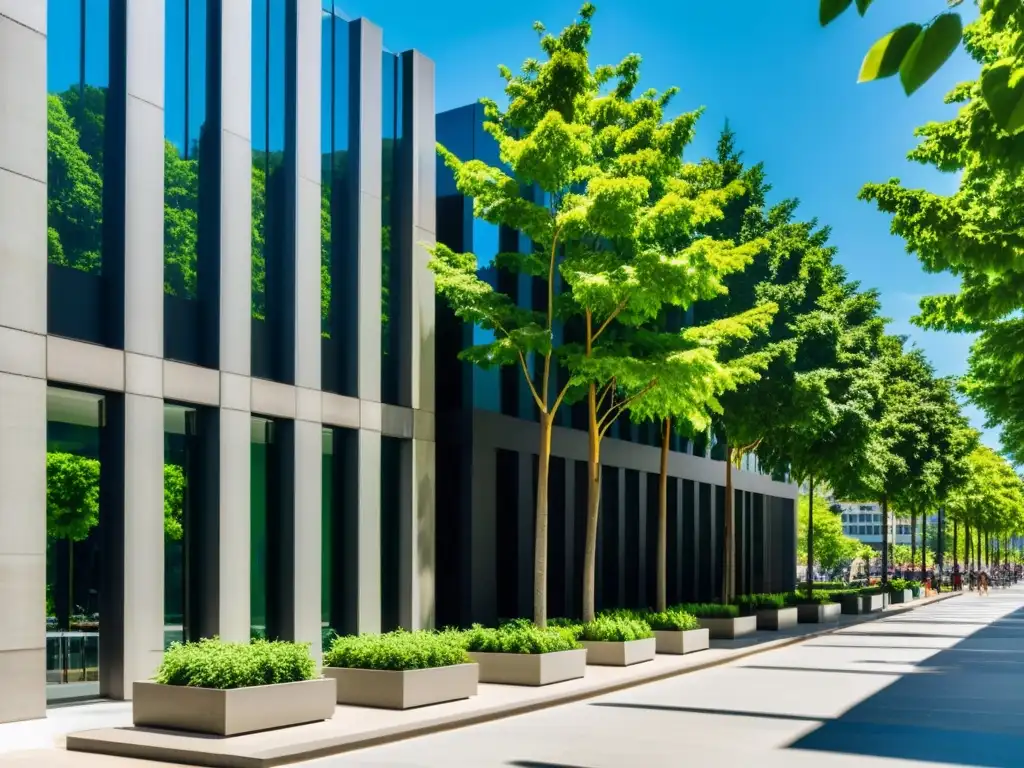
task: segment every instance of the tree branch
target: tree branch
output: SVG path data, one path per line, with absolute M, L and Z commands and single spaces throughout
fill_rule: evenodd
M 547 332 L 553 337 L 553 322 L 554 274 L 558 240 L 561 228 L 557 226 L 555 230 L 552 242 L 547 283 Z M 543 397 L 546 404 L 548 396 L 551 367 L 551 354 L 544 356 L 542 379 L 542 385 Z
M 609 325 L 624 309 L 627 303 L 627 302 L 624 298 L 619 304 L 605 320 L 593 335 L 590 342 L 596 341 L 606 329 Z
M 648 383 L 647 385 L 608 410 L 605 414 L 599 421 L 600 437 L 603 437 L 607 430 L 616 419 L 628 408 L 629 404 L 641 397 L 652 389 L 658 384 L 656 379 Z
M 517 353 L 523 373 L 532 395 L 538 407 L 541 411 L 546 413 L 546 402 L 542 401 L 537 391 L 531 378 L 527 364 L 523 352 L 517 348 Z

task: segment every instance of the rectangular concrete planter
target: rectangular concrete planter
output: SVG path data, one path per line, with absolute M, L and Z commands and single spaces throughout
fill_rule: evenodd
M 751 615 L 734 618 L 698 618 L 701 627 L 709 630 L 711 639 L 733 639 L 753 634 L 757 629 L 757 615 Z
M 656 652 L 656 642 L 655 637 L 637 640 L 619 642 L 615 641 L 580 641 L 587 653 L 586 661 L 587 665 L 608 666 L 628 666 L 639 663 L 653 660 Z
M 479 682 L 515 685 L 534 686 L 542 686 L 584 677 L 587 660 L 587 649 L 579 649 L 547 653 L 531 654 L 483 652 L 471 652 L 470 655 L 479 666 Z
M 796 607 L 787 607 L 780 609 L 765 609 L 756 611 L 756 626 L 758 630 L 782 630 L 792 628 L 796 626 L 798 622 L 798 612 Z
M 913 599 L 913 594 L 911 590 L 907 589 L 908 590 L 895 591 L 890 593 L 890 602 L 894 604 L 910 603 Z
M 826 604 L 802 604 L 797 606 L 797 613 L 798 623 L 828 623 L 838 621 L 841 611 L 841 605 L 838 603 L 830 603 Z
M 879 594 L 875 595 L 861 595 L 860 599 L 862 603 L 862 613 L 868 613 L 880 611 L 884 608 L 885 602 L 883 594 Z
M 864 612 L 860 595 L 844 595 L 841 599 L 841 613 L 848 615 L 856 615 Z
M 323 669 L 324 676 L 333 679 L 337 686 L 336 703 L 378 708 L 402 710 L 468 698 L 477 694 L 479 667 L 476 662 L 442 667 L 401 671 L 327 667 Z
M 230 736 L 332 719 L 335 711 L 336 686 L 334 680 L 322 678 L 314 680 L 225 690 L 160 684 L 148 681 L 134 681 L 132 708 L 134 726 L 140 726 Z
M 681 655 L 709 649 L 710 633 L 708 629 L 702 628 L 694 630 L 683 631 L 663 630 L 654 630 L 656 653 Z

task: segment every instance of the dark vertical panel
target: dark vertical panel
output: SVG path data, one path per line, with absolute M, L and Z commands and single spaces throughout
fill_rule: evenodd
M 714 588 L 713 577 L 716 559 L 714 549 L 714 530 L 712 486 L 705 483 L 698 483 L 698 506 L 697 525 L 699 533 L 699 541 L 697 552 L 699 560 L 698 571 L 698 592 L 697 599 L 703 601 L 711 600 L 714 595 Z
M 341 559 L 340 567 L 335 565 L 336 578 L 340 576 L 341 584 L 334 590 L 335 600 L 332 611 L 336 617 L 334 627 L 340 634 L 353 634 L 358 632 L 359 556 L 359 455 L 358 432 L 346 430 L 334 430 L 333 462 L 335 481 L 341 486 L 340 491 L 335 493 L 337 507 L 335 520 L 341 524 L 335 526 L 336 536 L 334 551 Z
M 462 626 L 468 614 L 468 582 L 463 554 L 468 551 L 471 533 L 471 519 L 470 510 L 472 465 L 474 461 L 471 441 L 461 442 L 439 442 L 436 458 L 436 542 L 435 598 L 437 626 Z M 335 462 L 337 462 L 338 448 L 335 441 Z
M 576 460 L 566 459 L 563 463 L 562 472 L 564 491 L 563 505 L 564 527 L 563 547 L 564 561 L 562 565 L 563 581 L 563 616 L 575 616 L 574 610 L 575 602 L 575 588 L 578 581 L 575 553 L 576 523 L 575 517 L 576 495 Z
M 191 496 L 185 508 L 184 533 L 186 587 L 185 602 L 187 641 L 219 634 L 219 611 L 220 531 L 219 521 L 220 495 L 220 417 L 218 409 L 202 407 L 195 410 L 194 427 L 186 426 L 189 433 L 188 472 L 189 483 L 185 491 Z
M 712 538 L 713 575 L 712 588 L 712 597 L 719 600 L 723 593 L 725 539 L 724 535 L 725 515 L 725 487 L 715 485 L 713 494 L 712 519 L 713 523 Z
M 578 565 L 571 577 L 572 593 L 572 601 L 570 606 L 571 616 L 578 617 L 582 615 L 583 564 L 584 560 L 587 508 L 587 488 L 588 468 L 586 462 L 576 461 L 574 465 L 574 493 L 573 538 L 574 562 Z
M 643 591 L 640 603 L 641 607 L 650 607 L 656 604 L 658 569 L 658 543 L 660 504 L 660 473 L 645 473 L 647 481 L 646 494 L 641 497 L 646 504 L 640 519 L 643 524 L 642 538 L 644 545 L 641 549 L 642 560 L 641 565 L 641 584 Z M 666 546 L 668 552 L 670 539 L 666 534 Z M 670 508 L 667 506 L 666 515 Z
M 765 564 L 765 548 L 766 544 L 764 518 L 764 496 L 755 492 L 752 496 L 751 527 L 752 555 L 751 563 L 752 575 L 751 592 L 764 592 L 770 588 L 766 581 Z
M 470 582 L 470 601 L 468 622 L 477 622 L 491 627 L 497 622 L 497 587 L 494 557 L 497 542 L 496 533 L 496 450 L 488 445 L 474 452 L 472 480 L 472 497 L 469 509 L 471 518 L 469 547 L 464 556 L 469 560 L 468 574 Z
M 699 555 L 700 533 L 699 522 L 700 516 L 698 510 L 698 484 L 691 480 L 683 479 L 682 484 L 683 553 L 681 557 L 682 579 L 682 600 L 687 601 L 693 601 L 698 598 L 699 588 L 699 574 L 701 565 Z
M 552 456 L 550 469 L 548 560 L 548 603 L 547 610 L 549 616 L 564 616 L 566 612 L 566 569 L 568 533 L 566 523 L 566 459 Z
M 124 614 L 125 576 L 124 570 L 125 554 L 125 398 L 123 394 L 106 394 L 104 402 L 104 418 L 101 423 L 99 445 L 100 474 L 99 483 L 99 519 L 98 524 L 100 563 L 98 604 L 102 623 L 100 628 L 102 639 L 99 648 L 100 695 L 113 698 L 123 698 L 130 691 L 124 691 L 123 668 L 125 618 Z
M 682 521 L 681 512 L 680 479 L 671 476 L 668 479 L 667 496 L 666 589 L 666 600 L 669 605 L 682 601 L 681 592 Z
M 268 446 L 267 487 L 267 638 L 290 640 L 294 639 L 294 606 L 296 597 L 294 591 L 294 554 L 295 426 L 293 421 L 282 420 L 273 422 L 273 438 Z
M 519 557 L 518 509 L 521 503 L 522 481 L 520 474 L 519 453 L 499 449 L 496 453 L 496 483 L 494 489 L 495 500 L 496 530 L 494 560 L 496 570 L 497 614 L 500 619 L 511 619 L 520 616 L 518 579 Z
M 403 440 L 393 437 L 381 436 L 381 515 L 380 536 L 381 558 L 381 626 L 383 631 L 392 631 L 400 626 L 400 600 L 402 487 L 402 466 Z
M 538 457 L 531 453 L 518 453 L 518 489 L 516 511 L 516 523 L 517 557 L 516 561 L 517 611 L 512 617 L 533 616 L 533 570 L 535 543 L 535 517 L 534 513 L 536 504 L 536 472 Z M 497 543 L 500 548 L 503 544 L 499 536 Z M 549 519 L 549 539 L 551 523 Z
M 599 522 L 602 534 L 601 589 L 601 601 L 597 604 L 602 608 L 618 605 L 620 601 L 618 586 L 620 580 L 621 564 L 618 557 L 619 539 L 619 522 L 621 514 L 621 497 L 620 488 L 622 483 L 620 469 L 612 467 L 603 467 L 601 476 L 602 506 Z
M 639 564 L 640 542 L 641 480 L 639 471 L 627 469 L 624 471 L 625 489 L 625 532 L 624 551 L 620 550 L 621 562 L 624 572 L 624 593 L 621 607 L 639 607 L 640 591 L 640 579 Z
M 737 595 L 746 593 L 744 564 L 745 548 L 744 510 L 745 493 L 738 489 L 734 489 L 734 504 L 733 508 L 734 530 L 733 542 L 734 552 L 735 578 L 734 589 Z

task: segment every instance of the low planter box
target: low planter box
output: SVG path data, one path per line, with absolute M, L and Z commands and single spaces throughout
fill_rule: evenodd
M 620 642 L 616 641 L 580 641 L 587 653 L 586 663 L 590 665 L 605 666 L 628 666 L 653 660 L 656 653 L 656 639 L 652 637 L 638 640 Z
M 323 669 L 324 676 L 333 679 L 337 687 L 336 702 L 342 704 L 401 710 L 468 698 L 477 694 L 479 667 L 475 662 L 442 667 L 401 671 L 327 667 Z
M 756 628 L 759 630 L 782 630 L 792 628 L 796 626 L 798 622 L 798 612 L 796 607 L 787 607 L 779 609 L 764 609 L 756 611 Z
M 336 687 L 334 679 L 322 678 L 313 680 L 226 690 L 161 684 L 149 681 L 133 682 L 132 714 L 134 726 L 178 730 L 224 736 L 231 736 L 332 719 L 335 711 Z
M 829 603 L 827 604 L 801 604 L 796 607 L 798 623 L 828 623 L 838 621 L 841 611 L 841 605 L 838 603 Z
M 908 589 L 898 591 L 890 592 L 890 602 L 893 604 L 898 604 L 909 603 L 914 599 L 912 591 Z
M 884 608 L 885 602 L 885 595 L 881 594 L 877 594 L 875 595 L 863 595 L 859 596 L 862 604 L 862 613 L 868 613 L 880 611 Z
M 710 632 L 707 628 L 683 631 L 673 630 L 654 630 L 656 653 L 681 655 L 709 649 Z
M 709 630 L 711 639 L 733 639 L 753 634 L 757 629 L 758 620 L 756 615 L 733 618 L 698 618 L 701 627 Z
M 479 682 L 531 686 L 542 686 L 584 677 L 588 653 L 586 649 L 579 649 L 535 654 L 483 652 L 471 652 L 470 655 L 479 667 Z
M 841 599 L 841 614 L 854 615 L 863 613 L 863 605 L 860 595 L 844 595 Z

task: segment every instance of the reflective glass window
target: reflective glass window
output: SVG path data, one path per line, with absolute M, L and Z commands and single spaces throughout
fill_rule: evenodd
M 400 380 L 400 363 L 399 358 L 402 308 L 400 298 L 401 270 L 394 241 L 397 219 L 395 212 L 399 194 L 397 172 L 398 150 L 401 137 L 401 69 L 397 56 L 385 50 L 382 61 L 382 147 L 381 256 L 382 282 L 381 305 L 382 338 L 381 393 L 383 402 L 401 405 Z
M 349 247 L 352 228 L 358 225 L 349 221 L 349 170 L 348 161 L 349 139 L 349 23 L 334 10 L 331 0 L 323 0 L 321 66 L 321 276 L 322 389 L 340 394 L 355 395 L 357 338 L 356 331 L 356 292 L 355 271 L 347 266 L 354 261 Z
M 206 131 L 209 46 L 217 43 L 208 39 L 209 14 L 215 11 L 209 0 L 165 0 L 165 82 L 164 223 L 165 357 L 216 367 L 215 346 L 203 341 L 216 337 L 217 329 L 201 329 L 200 301 L 218 301 L 216 296 L 201 296 L 200 285 L 205 269 L 212 270 L 216 265 L 217 246 L 206 242 L 206 216 L 217 216 L 217 206 L 205 198 L 217 192 L 215 175 L 217 162 L 210 136 Z
M 284 338 L 287 281 L 282 274 L 286 266 L 287 199 L 288 191 L 285 149 L 286 101 L 286 70 L 287 0 L 252 0 L 251 136 L 252 142 L 252 376 L 284 381 L 287 376 L 285 361 L 293 340 Z
M 107 143 L 117 132 L 108 137 L 107 122 L 112 100 L 110 70 L 111 0 L 47 0 L 47 81 L 48 215 L 47 248 L 49 267 L 48 325 L 51 333 L 103 344 L 114 343 L 119 332 L 105 323 L 105 300 L 102 275 L 114 266 L 109 243 L 104 242 Z

